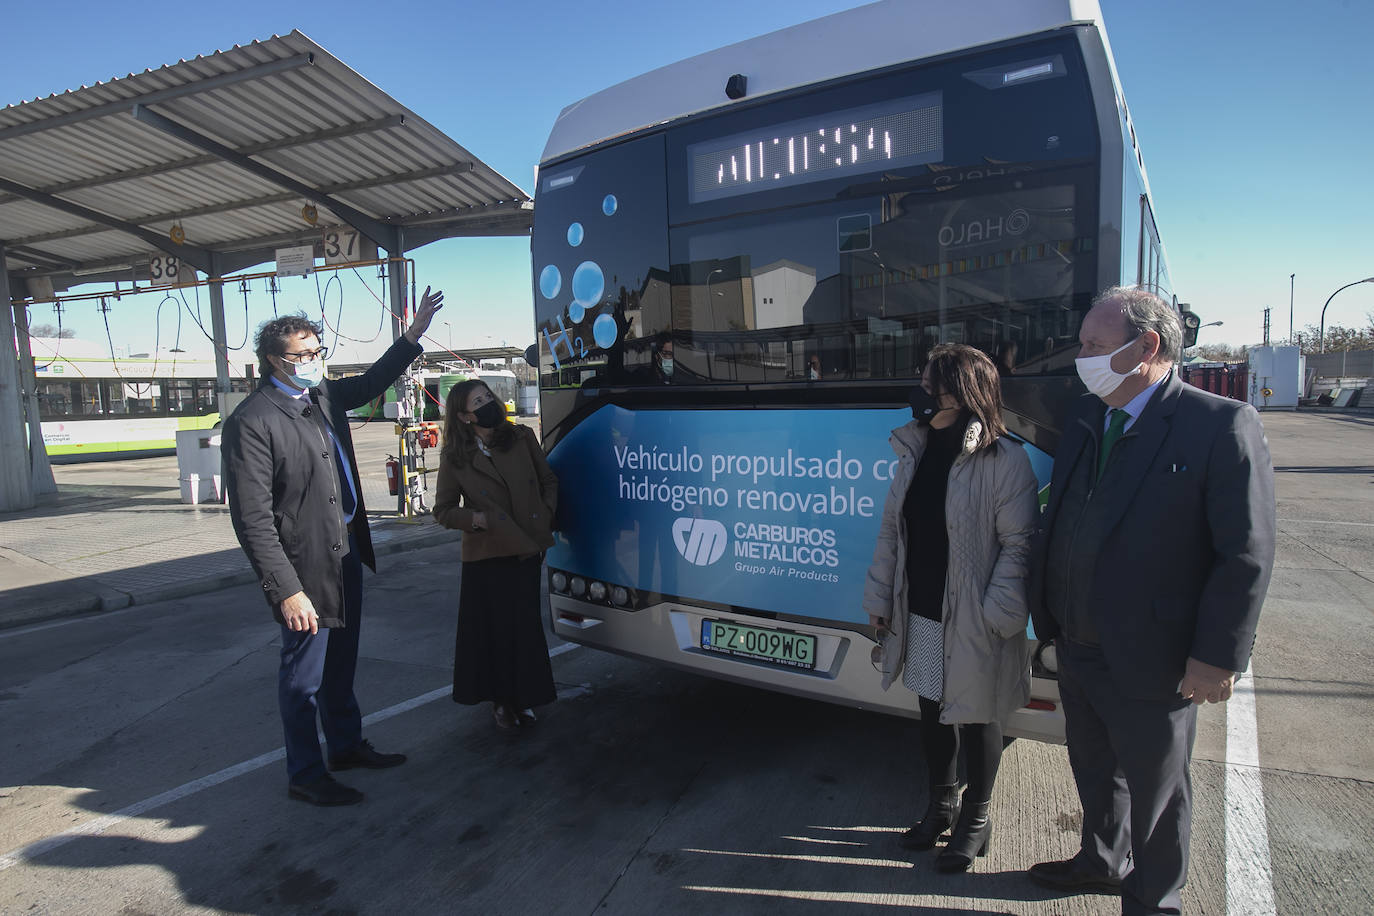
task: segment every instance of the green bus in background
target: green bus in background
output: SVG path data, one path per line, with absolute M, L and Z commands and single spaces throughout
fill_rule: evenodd
M 491 369 L 449 363 L 439 370 L 424 370 L 419 374 L 425 393 L 417 407 L 415 419 L 439 421 L 443 419 L 443 408 L 450 390 L 455 386 L 472 378 L 477 378 L 486 383 L 498 400 L 504 404 L 507 416 L 514 417 L 517 413 L 518 382 L 514 373 L 506 369 Z M 395 402 L 395 390 L 389 387 L 383 396 L 370 404 L 351 411 L 349 415 L 356 419 L 367 421 L 395 418 L 395 408 L 387 409 L 386 405 Z

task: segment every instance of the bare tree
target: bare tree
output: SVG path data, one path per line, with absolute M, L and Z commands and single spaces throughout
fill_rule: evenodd
M 49 338 L 57 338 L 70 339 L 75 337 L 75 332 L 69 328 L 59 328 L 51 324 L 46 323 L 30 325 L 29 333 L 31 337 Z
M 1374 349 L 1374 327 L 1367 329 L 1350 328 L 1338 325 L 1326 325 L 1324 335 L 1324 347 L 1319 326 L 1309 324 L 1297 338 L 1303 355 L 1311 355 L 1325 352 Z M 1374 326 L 1374 317 L 1373 315 L 1370 323 Z

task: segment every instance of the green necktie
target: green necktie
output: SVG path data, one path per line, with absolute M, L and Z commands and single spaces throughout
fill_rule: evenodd
M 1110 422 L 1103 436 L 1098 461 L 1097 477 L 1099 481 L 1104 472 L 1113 448 L 1123 432 L 1126 423 L 1130 418 L 1129 412 L 1121 409 L 1111 409 L 1110 414 Z

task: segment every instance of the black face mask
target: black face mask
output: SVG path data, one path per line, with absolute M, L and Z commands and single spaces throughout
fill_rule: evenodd
M 941 410 L 936 398 L 918 385 L 910 392 L 909 401 L 914 419 L 921 425 L 928 425 L 935 414 Z
M 503 406 L 498 402 L 493 400 L 488 402 L 472 412 L 479 427 L 490 429 L 497 427 L 505 418 L 505 412 Z

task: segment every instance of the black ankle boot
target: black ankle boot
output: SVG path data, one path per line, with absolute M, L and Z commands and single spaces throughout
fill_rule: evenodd
M 926 812 L 922 820 L 902 834 L 898 843 L 904 848 L 916 850 L 924 850 L 932 848 L 938 839 L 960 818 L 960 796 L 957 785 L 932 787 Z
M 986 856 L 992 830 L 989 815 L 989 802 L 965 802 L 950 841 L 937 858 L 935 865 L 936 870 L 945 873 L 965 871 L 969 868 L 975 856 Z

